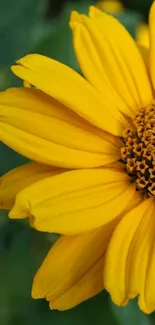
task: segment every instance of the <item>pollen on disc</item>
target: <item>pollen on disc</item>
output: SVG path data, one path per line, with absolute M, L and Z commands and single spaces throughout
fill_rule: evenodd
M 126 129 L 124 132 L 123 139 L 124 145 L 121 149 L 121 153 L 122 161 L 125 165 L 127 172 L 130 176 L 132 182 L 136 182 L 137 191 L 138 190 L 142 191 L 145 195 L 150 196 L 155 196 L 155 101 L 148 106 L 143 108 L 142 108 L 136 112 L 136 114 L 133 120 L 133 129 Z

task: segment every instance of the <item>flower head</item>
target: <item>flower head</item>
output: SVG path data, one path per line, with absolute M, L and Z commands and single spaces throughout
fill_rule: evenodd
M 149 54 L 146 49 L 147 60 L 125 28 L 114 18 L 94 7 L 90 7 L 89 16 L 81 15 L 74 11 L 71 16 L 70 25 L 73 32 L 73 42 L 76 55 L 85 79 L 66 66 L 49 58 L 38 55 L 29 55 L 17 61 L 17 65 L 12 67 L 13 73 L 35 87 L 29 88 L 10 89 L 0 94 L 0 140 L 18 152 L 34 161 L 9 172 L 0 179 L 0 207 L 12 210 L 9 214 L 10 218 L 29 218 L 31 226 L 38 230 L 48 232 L 55 232 L 62 235 L 51 249 L 36 275 L 33 284 L 32 295 L 35 299 L 45 297 L 50 303 L 50 307 L 62 310 L 70 308 L 98 293 L 104 288 L 110 293 L 113 301 L 120 306 L 126 305 L 128 300 L 138 296 L 138 303 L 143 312 L 150 313 L 155 309 L 155 283 L 154 279 L 155 267 L 155 220 L 154 216 L 155 208 L 155 95 L 155 3 L 153 3 L 150 15 L 150 43 Z

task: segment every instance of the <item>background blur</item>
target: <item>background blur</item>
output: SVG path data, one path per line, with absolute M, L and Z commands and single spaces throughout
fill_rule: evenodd
M 32 300 L 30 296 L 32 280 L 34 274 L 57 236 L 43 234 L 30 229 L 25 222 L 11 221 L 7 219 L 7 215 L 5 211 L 0 211 L 0 325 L 29 325 L 33 324 L 42 325 L 90 325 L 94 324 L 101 325 L 146 325 L 155 324 L 155 313 L 149 316 L 145 315 L 139 311 L 135 301 L 133 301 L 125 308 L 119 308 L 113 305 L 105 292 L 73 309 L 69 311 L 65 312 L 50 311 L 46 302 L 38 300 Z M 68 26 L 69 13 L 72 9 L 76 9 L 82 13 L 87 13 L 90 4 L 95 4 L 104 10 L 109 11 L 114 15 L 122 22 L 137 41 L 148 46 L 148 32 L 147 27 L 148 13 L 152 0 L 123 0 L 121 3 L 117 1 L 105 1 L 99 2 L 88 0 L 79 1 L 73 0 L 69 2 L 65 0 L 0 0 L 0 90 L 6 89 L 7 87 L 21 85 L 21 81 L 14 77 L 10 71 L 10 66 L 17 59 L 28 53 L 33 53 L 35 52 L 47 55 L 60 61 L 70 66 L 80 73 L 72 48 L 71 33 Z M 21 164 L 27 160 L 0 143 L 0 175 Z

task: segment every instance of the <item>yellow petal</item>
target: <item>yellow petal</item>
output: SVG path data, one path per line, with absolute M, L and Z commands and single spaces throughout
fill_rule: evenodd
M 124 124 L 124 119 L 122 115 L 119 111 L 120 109 L 126 112 L 128 109 L 128 115 L 132 116 L 132 112 L 122 100 L 115 89 L 109 78 L 105 69 L 105 62 L 102 57 L 100 49 L 96 45 L 96 35 L 93 35 L 95 32 L 100 34 L 100 30 L 98 29 L 95 30 L 93 20 L 91 20 L 85 16 L 79 15 L 74 11 L 71 16 L 70 25 L 72 29 L 73 33 L 73 43 L 76 55 L 80 66 L 85 76 L 95 88 L 100 91 L 102 97 L 112 103 L 105 108 L 105 115 L 108 110 L 119 120 Z M 100 40 L 101 45 L 104 40 Z M 91 32 L 91 26 L 93 29 Z
M 6 91 L 0 93 L 0 105 L 5 106 L 9 106 L 11 111 L 12 106 L 16 108 L 26 110 L 37 114 L 37 113 L 50 118 L 53 118 L 59 121 L 66 122 L 68 128 L 69 123 L 72 127 L 76 125 L 76 130 L 79 128 L 81 132 L 86 133 L 86 130 L 90 135 L 90 133 L 98 137 L 93 137 L 99 141 L 99 137 L 108 141 L 114 143 L 114 145 L 118 147 L 122 146 L 122 143 L 120 143 L 119 139 L 97 128 L 93 125 L 80 117 L 75 113 L 59 102 L 58 101 L 39 90 L 34 88 L 33 89 L 17 88 L 11 88 Z M 105 143 L 100 143 L 100 145 L 105 145 Z
M 128 297 L 132 298 L 139 294 L 143 293 L 143 289 L 145 282 L 146 270 L 148 263 L 151 247 L 152 249 L 152 244 L 154 240 L 154 228 L 155 224 L 153 214 L 154 216 L 154 205 L 150 201 L 150 205 L 140 223 L 136 233 L 132 240 L 128 254 L 126 269 L 126 289 Z
M 70 288 L 58 298 L 54 301 L 53 293 L 49 293 L 46 297 L 47 300 L 50 301 L 50 308 L 53 309 L 57 309 L 62 310 L 70 308 L 82 301 L 89 298 L 93 295 L 100 291 L 103 286 L 103 275 L 104 261 L 104 257 L 102 257 L 102 258 L 98 260 L 92 268 L 86 274 L 86 275 L 77 282 Z M 108 241 L 118 221 L 116 218 L 113 222 L 109 223 L 101 228 L 102 233 L 101 234 L 103 240 L 104 238 L 104 243 L 100 243 L 99 239 L 100 237 L 100 230 L 101 229 L 97 230 L 97 235 L 96 240 L 102 248 L 104 250 L 108 244 Z M 135 206 L 139 203 L 140 203 L 140 197 L 137 192 L 130 205 L 130 208 Z M 39 287 L 39 282 L 38 284 L 38 289 Z M 92 258 L 91 256 L 90 259 Z M 102 271 L 102 275 L 101 274 Z M 102 280 L 101 279 L 102 276 Z
M 1 141 L 21 154 L 33 160 L 35 160 L 41 163 L 55 166 L 65 168 L 90 168 L 94 167 L 103 166 L 119 159 L 117 154 L 109 154 L 111 155 L 96 153 L 92 153 L 69 148 L 54 143 L 37 137 L 37 136 L 31 134 L 7 124 L 0 122 L 0 137 Z
M 135 191 L 135 184 L 129 184 L 129 180 L 126 173 L 118 172 L 108 169 L 89 169 L 87 170 L 77 170 L 61 174 L 60 176 L 50 177 L 31 185 L 22 191 L 17 195 L 15 204 L 10 214 L 10 218 L 18 218 L 31 217 L 31 223 L 37 230 L 67 234 L 75 234 L 91 230 L 100 226 L 110 221 L 119 215 L 123 211 L 134 195 Z
M 155 205 L 153 201 L 153 205 L 152 214 L 147 215 L 148 220 L 148 224 L 145 228 L 145 233 L 143 232 L 144 237 L 141 237 L 141 244 L 143 248 L 143 253 L 141 260 L 143 260 L 138 262 L 141 263 L 141 272 L 142 274 L 141 289 L 140 295 L 138 301 L 139 306 L 142 311 L 148 314 L 153 312 L 155 309 L 155 294 L 154 296 L 155 288 L 155 281 L 154 277 L 155 271 L 155 221 L 154 217 Z
M 61 63 L 41 55 L 33 54 L 24 57 L 17 62 L 20 65 L 12 67 L 12 71 L 19 77 L 29 82 L 49 95 L 53 97 L 66 106 L 91 123 L 100 128 L 113 134 L 118 136 L 122 135 L 123 130 L 128 124 L 125 118 L 118 116 L 114 116 L 113 112 L 108 111 L 107 107 L 115 105 L 114 101 L 109 101 L 109 98 L 101 96 L 95 88 L 91 85 L 81 76 L 70 68 Z
M 144 198 L 143 194 L 139 191 L 136 191 L 132 199 L 128 204 L 125 209 L 120 216 L 120 219 L 124 216 L 134 208 L 140 204 L 144 199 Z
M 150 61 L 149 64 L 150 70 L 150 74 L 151 76 L 154 89 L 155 89 L 155 1 L 153 1 L 152 6 L 150 11 L 149 20 L 149 27 L 150 45 L 149 57 Z
M 48 254 L 36 275 L 33 283 L 32 294 L 33 298 L 46 298 L 50 303 L 50 308 L 53 309 L 65 310 L 73 307 L 83 301 L 95 295 L 103 289 L 103 275 L 104 254 L 109 238 L 114 227 L 114 222 L 101 228 L 91 232 L 80 235 L 72 236 L 61 236 L 51 249 Z
M 46 298 L 50 302 L 49 307 L 50 305 L 50 309 L 65 310 L 69 309 L 74 307 L 80 303 L 94 296 L 103 290 L 103 273 L 104 257 L 102 257 L 87 273 L 64 293 L 59 297 L 55 300 L 53 302 L 53 294 L 49 293 Z
M 66 108 L 66 121 L 63 120 L 62 105 L 35 89 L 20 89 L 11 89 L 5 92 L 0 95 L 0 124 L 3 123 L 0 132 L 0 137 L 5 143 L 26 156 L 34 160 L 38 160 L 37 152 L 36 151 L 40 149 L 40 155 L 42 155 L 42 162 L 49 163 L 46 159 L 46 156 L 48 152 L 50 159 L 50 164 L 55 165 L 54 149 L 61 152 L 58 159 L 60 162 L 68 159 L 68 165 L 70 162 L 70 157 L 73 161 L 74 157 L 71 158 L 71 153 L 79 156 L 76 164 L 69 167 L 80 167 L 80 162 L 82 167 L 87 166 L 87 161 L 80 160 L 80 155 L 87 157 L 93 160 L 93 153 L 95 158 L 102 158 L 103 162 L 105 156 L 111 156 L 107 159 L 115 159 L 116 155 L 120 156 L 120 148 L 114 144 L 113 137 L 109 135 L 109 139 L 103 131 L 98 136 L 96 128 L 83 122 L 80 128 L 79 118 L 77 115 L 77 126 L 76 123 L 76 117 L 69 115 Z M 25 136 L 23 140 L 20 137 L 21 144 L 21 148 L 18 147 L 18 142 L 15 137 L 18 132 L 24 131 Z M 41 151 L 41 146 L 42 142 L 49 146 L 49 151 L 44 154 L 45 150 Z M 14 138 L 9 138 L 9 131 L 13 131 L 12 126 L 14 129 Z M 32 137 L 31 146 L 31 153 L 29 143 L 26 144 L 26 139 L 28 143 L 28 137 Z M 40 143 L 40 148 L 33 147 L 35 140 Z M 6 125 L 8 132 L 8 136 L 5 137 L 3 132 Z M 55 116 L 51 116 L 53 112 Z M 90 162 L 88 160 L 88 168 Z M 53 145 L 53 152 L 51 150 Z M 66 151 L 65 155 L 62 154 Z M 105 163 L 99 162 L 104 165 Z
M 94 7 L 90 7 L 90 18 L 84 15 L 80 15 L 76 12 L 72 12 L 70 25 L 73 31 L 73 36 L 74 46 L 79 63 L 83 72 L 88 80 L 99 90 L 103 97 L 112 97 L 115 103 L 114 107 L 108 105 L 107 109 L 115 114 L 117 109 L 118 111 L 119 119 L 122 113 L 130 117 L 132 116 L 136 108 L 144 104 L 149 102 L 152 97 L 152 91 L 146 69 L 141 56 L 133 39 L 121 24 L 113 17 L 101 11 Z
M 29 163 L 16 168 L 10 171 L 1 177 L 0 178 L 0 209 L 5 209 L 10 210 L 13 206 L 15 202 L 15 198 L 18 192 L 22 190 L 24 188 L 39 180 L 43 179 L 46 177 L 55 175 L 63 172 L 64 170 L 63 169 L 53 168 L 49 166 L 40 164 L 33 162 L 34 163 Z
M 137 286 L 139 290 L 138 283 L 134 292 L 128 292 L 127 289 L 129 289 L 128 285 L 130 280 L 128 278 L 128 272 L 129 266 L 127 265 L 130 248 L 132 253 L 132 245 L 134 238 L 134 236 L 138 235 L 140 224 L 143 218 L 147 217 L 147 213 L 150 206 L 151 198 L 143 202 L 126 214 L 122 219 L 114 231 L 108 246 L 105 263 L 104 274 L 104 283 L 105 287 L 111 295 L 113 302 L 120 306 L 125 305 L 128 301 L 129 298 L 134 297 L 137 293 Z

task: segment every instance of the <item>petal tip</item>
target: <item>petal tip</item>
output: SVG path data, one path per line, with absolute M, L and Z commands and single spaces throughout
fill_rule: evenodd
M 29 55 L 25 55 L 25 56 L 20 58 L 16 60 L 15 59 L 15 63 L 18 65 L 21 65 L 24 60 L 28 58 L 27 57 L 31 56 L 31 54 L 27 54 Z
M 138 305 L 141 311 L 146 314 L 148 315 L 152 313 L 153 311 L 154 313 L 155 307 L 154 301 L 152 304 L 147 302 L 144 298 L 144 297 L 141 293 L 138 298 Z
M 104 14 L 103 13 L 101 10 L 94 6 L 90 6 L 89 9 L 89 17 L 92 18 L 92 19 L 100 16 Z
M 11 66 L 11 70 L 13 74 L 20 78 L 20 68 L 21 68 L 19 64 L 17 65 L 13 65 Z M 16 62 L 17 62 L 17 61 L 16 60 Z
M 16 215 L 14 212 L 12 214 L 12 210 L 11 210 L 8 215 L 9 219 L 18 219 L 17 213 Z
M 84 14 L 80 14 L 76 11 L 72 11 L 70 16 L 70 20 L 69 25 L 71 29 L 75 29 L 79 24 L 86 23 L 89 17 L 88 16 Z
M 40 54 L 35 53 L 31 53 L 29 54 L 28 54 L 15 61 L 17 64 L 18 65 L 26 66 L 29 65 L 30 62 L 36 62 L 34 61 L 38 58 L 46 57 L 45 56 Z
M 50 300 L 49 307 L 51 311 L 52 311 L 56 310 L 54 311 L 66 311 L 66 310 L 71 308 L 66 308 L 65 306 L 61 306 L 61 304 L 59 307 L 59 303 L 57 306 L 57 302 L 53 301 L 55 302 L 51 301 Z
M 45 297 L 43 296 L 45 295 L 41 294 L 40 290 L 38 290 L 37 286 L 33 284 L 31 292 L 31 297 L 34 299 L 40 299 Z
M 75 27 L 76 23 L 81 22 L 81 16 L 78 12 L 74 10 L 74 11 L 71 12 L 69 24 L 70 27 L 73 28 Z
M 8 217 L 11 219 L 24 219 L 28 217 L 28 215 L 27 211 L 23 211 L 19 213 L 15 208 L 14 210 L 14 206 L 10 212 L 9 211 Z
M 12 65 L 11 68 L 11 70 L 14 74 L 14 70 L 15 71 L 17 66 L 16 65 Z

